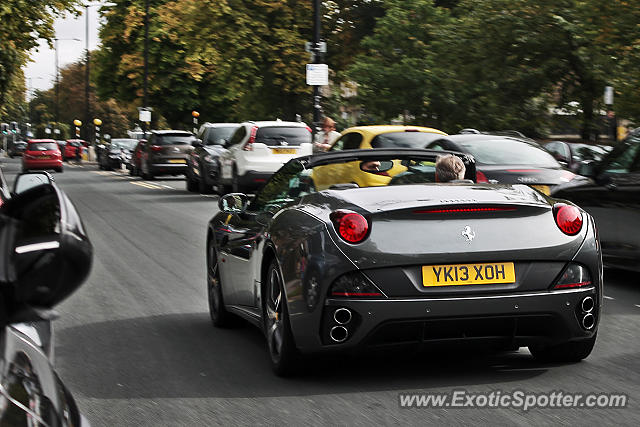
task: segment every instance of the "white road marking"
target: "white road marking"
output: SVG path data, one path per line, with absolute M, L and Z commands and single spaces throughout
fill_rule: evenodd
M 604 299 L 610 300 L 614 300 L 614 298 L 609 296 L 604 295 L 604 297 L 603 295 Z
M 635 304 L 636 307 L 640 308 L 640 304 Z

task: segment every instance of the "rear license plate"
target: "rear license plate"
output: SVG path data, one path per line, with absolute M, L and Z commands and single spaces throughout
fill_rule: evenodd
M 427 287 L 438 286 L 489 284 L 515 283 L 515 271 L 513 262 L 506 262 L 502 263 L 459 264 L 453 265 L 434 265 L 422 267 L 423 286 Z
M 274 154 L 296 154 L 297 150 L 292 148 L 273 148 L 271 149 Z
M 186 160 L 182 159 L 171 159 L 167 162 L 177 164 L 185 164 L 186 162 Z
M 50 159 L 51 157 L 47 155 L 43 156 L 39 156 L 39 159 Z
M 536 189 L 546 195 L 550 195 L 550 190 L 549 186 L 545 185 L 531 185 L 532 188 Z

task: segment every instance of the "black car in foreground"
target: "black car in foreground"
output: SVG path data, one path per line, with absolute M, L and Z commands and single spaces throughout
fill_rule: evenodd
M 0 426 L 88 426 L 88 422 L 80 413 L 72 396 L 53 368 L 53 340 L 51 322 L 57 316 L 52 308 L 72 293 L 87 278 L 91 268 L 92 248 L 78 213 L 68 198 L 54 183 L 46 172 L 30 172 L 17 176 L 12 197 L 0 207 L 0 258 L 0 367 Z
M 477 182 L 503 183 L 512 184 L 527 184 L 548 195 L 554 186 L 574 180 L 582 180 L 582 177 L 562 167 L 554 157 L 537 143 L 528 139 L 508 136 L 470 133 L 446 136 L 428 144 L 426 148 L 438 150 L 449 150 L 462 152 L 470 154 L 476 159 L 477 171 Z
M 553 199 L 524 185 L 477 184 L 470 180 L 434 184 L 434 161 L 443 151 L 394 149 L 338 151 L 293 159 L 284 165 L 252 200 L 242 193 L 230 193 L 219 198 L 220 212 L 210 220 L 207 232 L 207 285 L 211 318 L 215 326 L 225 326 L 234 315 L 243 317 L 265 331 L 272 366 L 277 374 L 288 374 L 303 354 L 337 351 L 364 351 L 404 345 L 431 347 L 450 342 L 481 343 L 490 348 L 500 349 L 527 346 L 537 359 L 564 362 L 581 360 L 589 355 L 596 340 L 602 296 L 602 264 L 593 218 L 570 202 Z M 360 162 L 360 170 L 386 178 L 386 185 L 361 188 L 347 176 L 330 172 L 348 162 Z M 457 152 L 467 166 L 467 177 L 475 176 L 473 157 Z M 322 188 L 315 183 L 316 174 L 324 176 Z
M 592 179 L 585 181 L 567 183 L 553 189 L 552 196 L 570 200 L 588 212 L 595 219 L 602 248 L 605 265 L 640 272 L 640 129 L 633 131 L 600 161 L 584 163 L 579 172 Z

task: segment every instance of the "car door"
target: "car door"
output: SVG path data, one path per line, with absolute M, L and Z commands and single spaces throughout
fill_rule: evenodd
M 247 134 L 247 130 L 245 125 L 241 125 L 235 132 L 225 147 L 228 150 L 224 150 L 221 154 L 221 175 L 222 179 L 225 184 L 230 184 L 232 179 L 235 154 L 241 147 L 241 143 L 245 138 Z
M 639 270 L 640 264 L 640 135 L 628 138 L 611 152 L 596 169 L 596 176 L 593 182 L 585 185 L 563 189 L 557 192 L 554 197 L 565 198 L 579 205 L 594 217 L 602 246 L 604 260 L 607 264 Z
M 244 213 L 230 216 L 227 225 L 227 238 L 223 238 L 220 244 L 220 248 L 224 258 L 224 275 L 222 279 L 226 286 L 224 295 L 232 294 L 227 303 L 250 307 L 257 307 L 259 291 L 264 235 L 267 230 L 270 218 L 279 211 L 282 207 L 299 199 L 302 195 L 307 194 L 306 182 L 300 180 L 299 175 L 304 169 L 298 160 L 292 160 L 282 167 L 258 194 Z

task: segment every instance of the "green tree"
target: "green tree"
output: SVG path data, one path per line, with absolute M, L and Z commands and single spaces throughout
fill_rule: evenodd
M 51 44 L 54 34 L 53 23 L 55 18 L 67 12 L 76 12 L 75 7 L 82 3 L 78 0 L 41 0 L 37 1 L 27 0 L 3 0 L 0 6 L 0 20 L 2 31 L 0 31 L 0 119 L 6 112 L 5 100 L 9 90 L 19 84 L 13 80 L 22 76 L 19 71 L 28 59 L 28 53 L 32 48 L 37 47 L 39 39 L 45 39 Z

